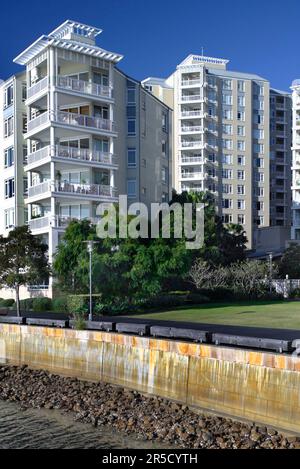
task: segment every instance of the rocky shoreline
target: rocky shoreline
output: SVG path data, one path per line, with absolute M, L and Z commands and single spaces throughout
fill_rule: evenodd
M 35 408 L 58 409 L 64 412 L 73 412 L 75 420 L 97 426 L 107 425 L 128 435 L 133 435 L 139 439 L 152 440 L 185 448 L 246 449 L 268 448 L 273 449 L 287 449 L 300 448 L 300 438 L 294 437 L 287 437 L 270 428 L 242 423 L 225 418 L 211 415 L 202 415 L 194 412 L 186 406 L 175 403 L 163 398 L 145 396 L 137 392 L 104 383 L 93 383 L 55 375 L 42 370 L 33 370 L 25 366 L 0 366 L 0 399 L 16 402 L 24 409 L 29 408 Z

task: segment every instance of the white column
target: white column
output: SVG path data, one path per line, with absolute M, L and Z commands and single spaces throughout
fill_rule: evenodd
M 110 185 L 113 189 L 115 186 L 115 172 L 114 170 L 110 170 Z

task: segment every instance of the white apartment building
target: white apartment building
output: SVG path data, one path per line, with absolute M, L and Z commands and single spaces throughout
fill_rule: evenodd
M 191 54 L 177 66 L 176 71 L 167 79 L 148 78 L 142 82 L 146 89 L 170 103 L 170 89 L 173 89 L 173 129 L 173 184 L 177 192 L 193 190 L 208 190 L 214 195 L 218 212 L 224 223 L 238 223 L 244 226 L 249 241 L 248 247 L 253 249 L 253 232 L 259 227 L 269 226 L 270 220 L 269 193 L 270 189 L 269 180 L 269 82 L 260 76 L 227 70 L 228 60 Z
M 0 121 L 2 166 L 0 185 L 0 231 L 5 233 L 14 226 L 28 223 L 33 234 L 41 237 L 49 247 L 49 258 L 51 262 L 64 231 L 70 220 L 88 218 L 96 222 L 97 218 L 96 210 L 100 202 L 118 202 L 118 194 L 127 194 L 130 201 L 154 202 L 169 201 L 171 186 L 171 110 L 141 86 L 139 82 L 127 76 L 116 67 L 123 56 L 105 50 L 96 45 L 96 37 L 101 33 L 101 29 L 68 20 L 46 36 L 42 36 L 15 58 L 15 62 L 26 67 L 26 71 L 0 84 L 2 117 Z M 48 296 L 52 295 L 51 283 L 43 288 Z M 38 295 L 42 286 L 33 286 Z M 22 292 L 22 297 L 29 297 L 28 292 Z
M 293 81 L 291 88 L 292 90 L 293 114 L 293 128 L 292 151 L 292 223 L 291 236 L 292 240 L 300 240 L 300 80 L 297 79 Z

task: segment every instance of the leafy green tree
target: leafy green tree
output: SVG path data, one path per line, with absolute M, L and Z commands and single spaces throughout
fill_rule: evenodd
M 284 253 L 278 266 L 279 268 L 279 275 L 283 278 L 287 275 L 292 279 L 300 279 L 300 246 L 296 243 L 291 243 Z
M 20 315 L 20 306 L 19 291 L 21 286 L 48 280 L 50 270 L 46 254 L 47 250 L 47 245 L 43 244 L 38 237 L 32 235 L 27 226 L 20 226 L 10 231 L 7 237 L 0 236 L 0 283 L 1 287 L 14 289 L 16 296 L 17 314 Z

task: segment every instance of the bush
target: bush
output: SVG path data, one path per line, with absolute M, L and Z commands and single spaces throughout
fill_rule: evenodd
M 75 313 L 74 318 L 74 328 L 77 330 L 84 330 L 86 327 L 86 322 L 84 316 L 79 313 L 80 314 Z
M 235 294 L 230 288 L 226 287 L 217 287 L 219 288 L 204 289 L 200 289 L 199 292 L 201 294 L 208 297 L 210 301 L 226 301 L 235 299 Z
M 289 296 L 292 298 L 300 298 L 300 288 L 297 288 L 291 291 Z
M 74 317 L 79 314 L 85 316 L 88 312 L 88 298 L 83 296 L 75 295 L 69 295 L 67 299 L 67 309 L 68 313 Z
M 36 297 L 38 298 L 33 298 L 32 308 L 34 312 L 42 312 L 51 311 L 52 309 L 52 301 L 50 298 L 44 297 Z
M 52 310 L 56 312 L 64 312 L 68 310 L 68 298 L 66 297 L 57 297 L 59 298 L 54 298 L 52 301 Z
M 5 307 L 11 307 L 15 304 L 15 300 L 13 299 L 1 299 L 0 306 Z
M 20 307 L 21 311 L 29 311 L 33 309 L 33 306 L 34 298 L 28 298 L 20 300 Z

